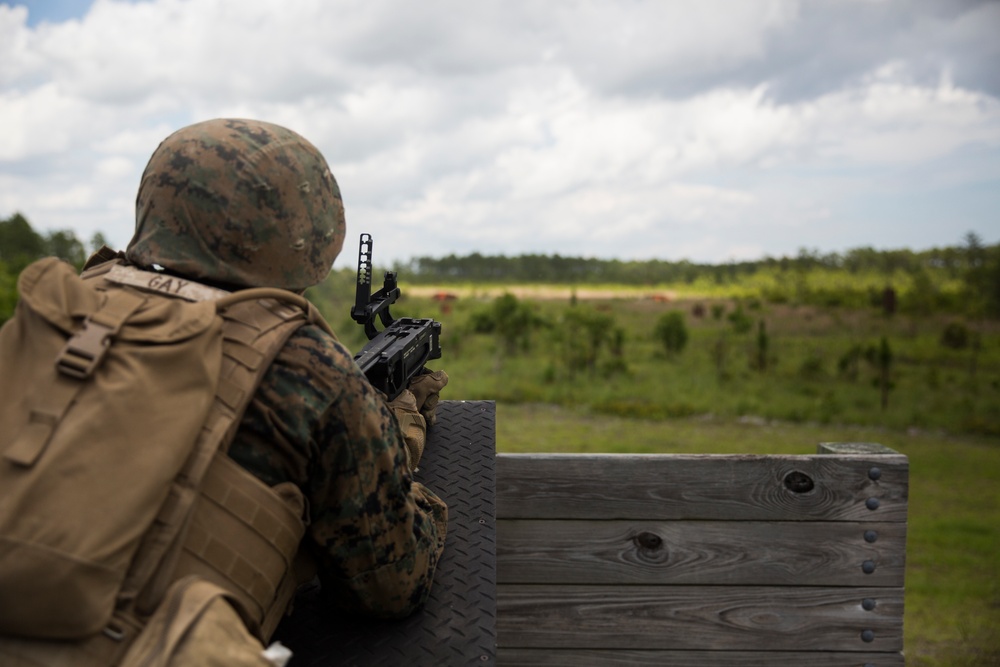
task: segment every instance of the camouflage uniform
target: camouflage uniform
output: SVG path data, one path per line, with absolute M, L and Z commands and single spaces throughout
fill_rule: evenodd
M 345 348 L 313 325 L 299 329 L 268 371 L 245 416 L 229 453 L 232 458 L 271 486 L 290 480 L 302 488 L 309 503 L 311 522 L 307 530 L 308 547 L 316 558 L 324 588 L 344 609 L 380 616 L 405 616 L 427 598 L 435 565 L 443 547 L 446 508 L 436 496 L 409 477 L 397 422 L 381 395 L 372 388 Z
M 384 397 L 372 388 L 344 347 L 317 326 L 306 325 L 293 335 L 266 374 L 241 423 L 229 456 L 269 485 L 290 481 L 302 488 L 310 507 L 306 544 L 317 562 L 324 587 L 345 610 L 386 617 L 406 615 L 426 599 L 446 531 L 446 506 L 434 494 L 411 479 L 398 423 Z M 144 172 L 137 199 L 137 230 L 125 253 L 130 262 L 141 267 L 161 266 L 181 276 L 227 288 L 276 287 L 299 291 L 323 281 L 343 244 L 345 225 L 340 190 L 320 152 L 302 137 L 282 127 L 257 121 L 226 119 L 190 125 L 167 138 L 154 153 Z

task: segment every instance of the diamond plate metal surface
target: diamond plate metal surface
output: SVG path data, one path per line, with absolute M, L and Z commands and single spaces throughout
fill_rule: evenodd
M 396 665 L 420 666 L 487 665 L 495 663 L 496 647 L 495 440 L 495 404 L 491 401 L 442 401 L 438 407 L 438 423 L 429 430 L 427 446 L 416 479 L 435 491 L 449 506 L 449 527 L 445 550 L 438 566 L 431 595 L 425 607 L 409 618 L 390 622 L 346 618 L 322 607 L 316 587 L 299 592 L 293 615 L 283 620 L 274 636 L 295 653 L 289 667 Z

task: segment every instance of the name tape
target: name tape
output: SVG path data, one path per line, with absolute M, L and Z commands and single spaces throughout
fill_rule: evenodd
M 131 286 L 184 299 L 192 302 L 216 300 L 228 295 L 227 291 L 192 281 L 165 274 L 141 270 L 134 267 L 116 265 L 103 277 L 114 283 Z

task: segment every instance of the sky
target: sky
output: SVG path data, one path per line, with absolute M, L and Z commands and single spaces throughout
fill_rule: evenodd
M 184 125 L 219 117 L 255 118 L 293 128 L 321 149 L 339 182 L 347 213 L 348 239 L 336 267 L 354 265 L 360 232 L 372 233 L 376 264 L 446 254 L 530 254 L 718 263 L 867 247 L 921 249 L 962 244 L 968 231 L 993 245 L 1000 237 L 1000 1 L 936 0 L 594 0 L 398 0 L 28 0 L 0 3 L 0 219 L 20 211 L 38 231 L 71 230 L 86 243 L 99 231 L 117 248 L 125 248 L 133 230 L 135 196 L 145 163 L 161 140 Z

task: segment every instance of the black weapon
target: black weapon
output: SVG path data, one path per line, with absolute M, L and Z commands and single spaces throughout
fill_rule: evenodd
M 385 272 L 383 288 L 372 294 L 372 237 L 364 232 L 360 238 L 359 256 L 355 305 L 351 309 L 351 317 L 363 326 L 369 341 L 355 357 L 356 362 L 373 386 L 387 395 L 391 401 L 408 387 L 410 379 L 421 372 L 427 361 L 441 357 L 440 339 L 441 323 L 429 318 L 393 318 L 388 309 L 400 296 L 395 271 Z M 378 332 L 375 321 L 377 315 L 384 328 Z

